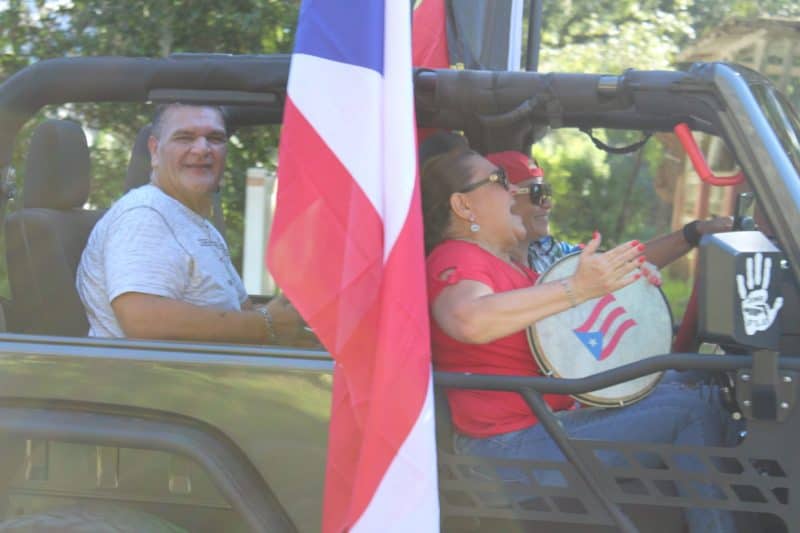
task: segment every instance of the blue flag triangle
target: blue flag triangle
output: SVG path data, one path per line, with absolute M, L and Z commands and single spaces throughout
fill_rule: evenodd
M 574 332 L 578 338 L 597 360 L 600 360 L 603 347 L 603 342 L 602 333 L 598 331 L 582 332 L 574 330 Z

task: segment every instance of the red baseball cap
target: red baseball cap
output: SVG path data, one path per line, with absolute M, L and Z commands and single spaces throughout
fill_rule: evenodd
M 515 151 L 504 151 L 487 154 L 485 158 L 494 164 L 504 169 L 508 178 L 511 183 L 516 184 L 532 178 L 543 177 L 544 175 L 542 168 L 538 166 L 535 160 L 522 153 Z

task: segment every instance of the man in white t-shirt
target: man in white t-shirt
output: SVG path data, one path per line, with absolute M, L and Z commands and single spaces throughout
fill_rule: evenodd
M 256 309 L 249 300 L 242 282 L 232 264 L 226 242 L 209 220 L 213 195 L 221 182 L 227 150 L 227 135 L 222 111 L 218 107 L 170 104 L 157 109 L 148 143 L 152 166 L 151 183 L 130 191 L 115 203 L 93 229 L 81 259 L 77 274 L 77 288 L 88 315 L 91 336 L 231 342 L 258 344 L 285 342 L 302 328 L 302 320 L 287 302 L 278 302 Z

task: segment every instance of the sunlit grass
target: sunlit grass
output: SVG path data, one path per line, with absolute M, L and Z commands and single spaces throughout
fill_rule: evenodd
M 665 274 L 661 288 L 669 302 L 674 322 L 679 323 L 685 312 L 688 301 L 690 297 L 692 285 L 689 280 L 670 277 Z

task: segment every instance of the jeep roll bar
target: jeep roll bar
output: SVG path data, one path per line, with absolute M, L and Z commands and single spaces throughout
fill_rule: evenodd
M 677 124 L 685 123 L 693 130 L 720 136 L 728 144 L 768 212 L 788 258 L 796 279 L 800 279 L 800 237 L 791 230 L 800 226 L 800 189 L 794 168 L 773 128 L 760 109 L 752 90 L 759 90 L 770 96 L 775 89 L 766 78 L 743 67 L 721 63 L 698 63 L 686 71 L 627 71 L 618 76 L 595 74 L 544 74 L 533 72 L 497 72 L 418 69 L 415 73 L 417 118 L 420 126 L 464 130 L 473 147 L 480 152 L 527 148 L 553 127 L 610 128 L 646 131 L 672 131 Z M 180 54 L 160 59 L 113 57 L 66 58 L 41 61 L 18 72 L 0 85 L 0 175 L 11 165 L 14 138 L 23 124 L 45 105 L 73 102 L 135 102 L 164 101 L 176 98 L 232 104 L 233 123 L 263 124 L 280 123 L 290 63 L 289 55 Z
M 159 59 L 119 57 L 93 57 L 63 58 L 41 61 L 16 73 L 0 85 L 0 169 L 10 164 L 13 141 L 20 128 L 40 109 L 46 105 L 82 102 L 143 102 L 170 99 L 176 95 L 191 96 L 188 91 L 213 91 L 204 95 L 204 100 L 219 103 L 251 103 L 273 112 L 268 115 L 269 122 L 279 123 L 282 115 L 283 100 L 289 71 L 290 55 L 237 56 L 222 54 L 177 54 L 167 58 Z M 248 102 L 244 100 L 258 94 L 262 98 Z M 263 95 L 273 95 L 271 103 L 264 100 Z
M 714 118 L 717 104 L 713 97 L 713 84 L 708 75 L 695 72 L 629 71 L 620 76 L 585 74 L 543 74 L 531 72 L 444 71 L 421 70 L 417 72 L 417 108 L 420 125 L 469 130 L 474 112 L 485 118 L 510 112 L 524 105 L 534 110 L 527 118 L 554 127 L 585 127 L 667 131 L 684 120 L 695 130 L 719 134 Z M 133 102 L 166 101 L 178 99 L 248 106 L 247 111 L 238 115 L 237 120 L 253 123 L 280 123 L 290 63 L 289 55 L 176 54 L 162 59 L 116 57 L 82 57 L 44 60 L 19 71 L 0 85 L 0 169 L 10 164 L 13 141 L 21 126 L 44 106 L 80 102 Z M 678 87 L 695 91 L 698 97 L 682 98 L 678 106 L 670 93 Z M 254 107 L 267 114 L 252 117 Z
M 509 113 L 523 103 L 529 104 L 527 110 L 529 120 L 555 127 L 585 127 L 661 131 L 670 131 L 677 123 L 688 122 L 692 129 L 720 135 L 715 118 L 719 105 L 708 71 L 693 69 L 687 72 L 669 71 L 641 71 L 629 70 L 618 76 L 595 74 L 552 74 L 485 71 L 419 69 L 416 74 L 418 119 L 421 125 L 463 130 L 469 129 L 470 115 L 491 116 Z M 692 90 L 693 96 L 676 101 L 674 94 L 676 90 Z
M 698 176 L 704 182 L 716 186 L 733 186 L 738 185 L 744 182 L 744 174 L 740 171 L 734 175 L 726 176 L 718 176 L 714 175 L 699 147 L 693 136 L 692 132 L 686 123 L 680 123 L 673 128 L 675 134 L 678 138 L 687 154 Z

